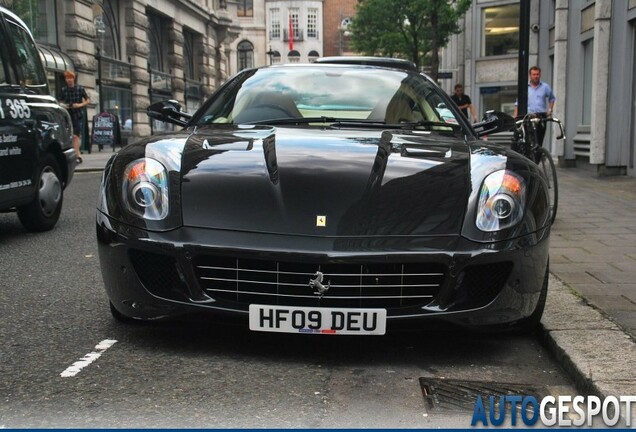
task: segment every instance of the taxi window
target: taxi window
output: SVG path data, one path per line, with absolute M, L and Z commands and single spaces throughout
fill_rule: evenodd
M 4 60 L 1 55 L 1 52 L 0 54 L 0 85 L 8 84 L 7 83 L 7 78 L 5 72 L 5 64 Z
M 46 78 L 44 72 L 40 59 L 38 51 L 30 35 L 20 26 L 7 19 L 8 24 L 7 29 L 11 36 L 15 44 L 15 50 L 18 56 L 18 61 L 21 66 L 23 73 L 22 79 L 27 87 L 38 87 L 47 84 Z

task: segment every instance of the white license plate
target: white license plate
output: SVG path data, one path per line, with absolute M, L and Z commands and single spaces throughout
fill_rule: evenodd
M 256 331 L 294 333 L 352 335 L 384 335 L 386 331 L 386 309 L 338 308 L 276 306 L 252 304 L 249 308 L 249 318 L 250 330 Z

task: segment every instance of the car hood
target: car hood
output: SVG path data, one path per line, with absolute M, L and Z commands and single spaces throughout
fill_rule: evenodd
M 186 139 L 181 162 L 181 202 L 183 225 L 190 226 L 245 231 L 317 236 L 455 235 L 460 233 L 470 190 L 469 159 L 468 147 L 462 139 L 430 133 L 267 127 L 256 126 L 232 129 L 200 128 Z

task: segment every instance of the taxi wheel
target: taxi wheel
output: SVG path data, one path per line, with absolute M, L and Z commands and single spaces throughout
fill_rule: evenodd
M 45 154 L 38 166 L 38 180 L 36 186 L 36 195 L 32 202 L 23 206 L 18 209 L 18 216 L 22 224 L 28 231 L 35 232 L 46 231 L 52 229 L 58 221 L 61 212 L 63 201 L 63 186 L 60 174 L 59 166 L 55 158 L 50 154 Z

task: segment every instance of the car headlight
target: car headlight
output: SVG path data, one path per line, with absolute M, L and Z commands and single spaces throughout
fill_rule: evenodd
M 123 189 L 122 187 L 123 201 L 126 209 L 132 214 L 148 220 L 160 220 L 165 219 L 169 212 L 168 177 L 166 169 L 161 163 L 153 159 L 147 158 L 140 158 L 128 164 L 124 172 Z
M 504 170 L 494 172 L 487 176 L 483 183 L 480 191 L 476 221 L 477 228 L 482 231 L 489 232 L 497 231 L 511 227 L 518 223 L 523 217 L 525 204 L 526 186 L 524 179 L 510 171 Z

